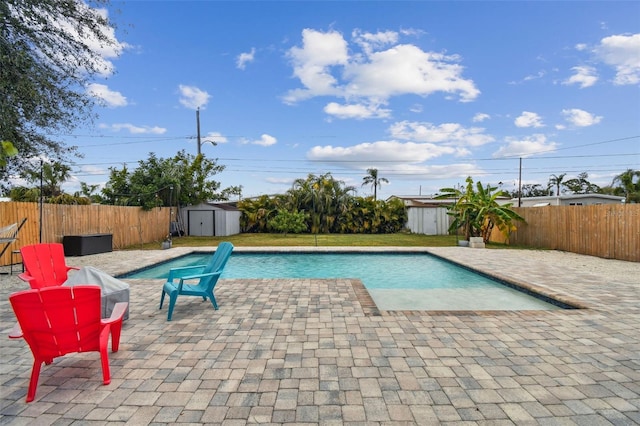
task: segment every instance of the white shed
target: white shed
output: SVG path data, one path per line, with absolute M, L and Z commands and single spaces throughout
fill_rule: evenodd
M 240 221 L 241 211 L 237 209 L 235 203 L 204 203 L 197 205 L 184 207 L 179 210 L 186 235 L 195 236 L 228 236 L 240 233 Z
M 450 222 L 450 216 L 448 215 L 446 206 L 453 204 L 454 201 L 446 199 L 438 200 L 433 199 L 433 196 L 392 196 L 388 199 L 397 198 L 402 200 L 407 209 L 407 222 L 405 227 L 413 233 L 429 235 L 447 235 Z

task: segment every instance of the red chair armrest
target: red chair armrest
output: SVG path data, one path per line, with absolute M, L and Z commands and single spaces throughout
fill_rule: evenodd
M 9 338 L 15 339 L 24 337 L 20 326 L 17 322 L 9 334 Z
M 110 324 L 118 321 L 123 318 L 128 306 L 128 302 L 119 302 L 114 305 L 110 318 L 102 319 L 102 324 Z
M 18 277 L 22 280 L 26 282 L 30 282 L 30 281 L 34 280 L 34 277 L 30 276 L 27 272 L 24 272 L 18 275 Z

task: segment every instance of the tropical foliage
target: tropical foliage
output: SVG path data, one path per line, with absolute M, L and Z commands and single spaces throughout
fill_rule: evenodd
M 629 169 L 614 177 L 610 186 L 602 188 L 600 192 L 618 196 L 625 196 L 625 203 L 640 203 L 640 170 Z
M 305 231 L 313 234 L 334 233 L 394 233 L 404 228 L 407 218 L 406 210 L 403 203 L 397 199 L 390 202 L 377 201 L 371 197 L 357 197 L 353 195 L 354 188 L 346 185 L 341 181 L 335 179 L 329 173 L 317 176 L 310 173 L 306 179 L 297 179 L 290 190 L 285 194 L 271 197 L 265 195 L 255 199 L 246 199 L 239 202 L 237 207 L 242 211 L 241 226 L 244 232 L 274 232 L 272 220 L 283 210 L 304 214 L 306 227 Z
M 61 185 L 70 178 L 70 166 L 59 162 L 47 163 L 42 162 L 39 171 L 30 170 L 26 175 L 29 181 L 33 186 L 29 187 L 25 186 L 21 186 L 13 187 L 8 194 L 13 201 L 38 202 L 42 198 L 43 202 L 54 204 L 74 204 L 85 205 L 91 203 L 91 199 L 80 194 L 72 195 L 66 193 L 61 189 Z
M 511 204 L 498 204 L 497 198 L 508 194 L 489 185 L 484 187 L 480 181 L 475 184 L 472 178 L 468 177 L 466 181 L 466 187 L 464 192 L 457 188 L 444 188 L 440 190 L 441 194 L 437 198 L 456 199 L 455 203 L 449 207 L 448 214 L 454 217 L 448 232 L 455 232 L 461 230 L 466 241 L 471 237 L 482 237 L 484 242 L 488 243 L 494 226 L 496 227 L 506 236 L 515 229 L 514 222 L 519 221 L 525 222 L 523 218 L 511 209 Z

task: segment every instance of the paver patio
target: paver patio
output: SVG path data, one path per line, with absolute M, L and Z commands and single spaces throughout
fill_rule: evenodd
M 15 276 L 0 276 L 0 424 L 176 424 L 285 424 L 574 424 L 583 425 L 640 424 L 640 264 L 622 263 L 633 272 L 611 281 L 606 270 L 594 272 L 582 267 L 593 259 L 584 255 L 571 267 L 556 261 L 564 253 L 546 252 L 532 256 L 526 250 L 496 250 L 450 247 L 425 250 L 584 305 L 587 309 L 519 312 L 379 312 L 366 305 L 366 293 L 349 279 L 220 280 L 216 289 L 219 311 L 197 297 L 178 298 L 172 322 L 166 322 L 166 308 L 157 310 L 163 282 L 156 280 L 130 280 L 130 318 L 124 324 L 119 353 L 110 354 L 112 383 L 103 387 L 98 354 L 67 355 L 42 369 L 35 402 L 24 403 L 33 358 L 24 341 L 6 338 L 15 321 L 7 296 L 22 286 Z M 114 275 L 187 252 L 190 248 L 160 251 L 124 251 L 68 259 L 69 265 L 93 265 Z M 619 261 L 609 261 L 614 269 Z

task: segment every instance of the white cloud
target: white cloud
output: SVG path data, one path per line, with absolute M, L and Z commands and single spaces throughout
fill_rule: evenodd
M 473 122 L 482 122 L 486 120 L 491 118 L 489 114 L 483 113 L 476 113 L 472 119 Z
M 325 106 L 324 111 L 327 114 L 342 119 L 356 118 L 357 119 L 380 118 L 386 118 L 390 116 L 390 109 L 381 109 L 379 105 L 349 104 L 345 105 L 341 105 L 335 102 L 331 102 Z
M 207 92 L 200 89 L 194 86 L 179 85 L 179 89 L 180 97 L 179 102 L 184 106 L 190 109 L 195 110 L 199 108 L 203 108 L 208 102 L 211 96 Z
M 203 142 L 211 142 L 216 144 L 221 143 L 227 143 L 228 139 L 224 136 L 218 132 L 209 132 L 205 137 L 201 138 L 202 143 Z
M 392 96 L 411 94 L 426 96 L 438 92 L 450 94 L 458 93 L 463 102 L 474 100 L 481 93 L 475 86 L 472 80 L 461 79 L 463 68 L 458 64 L 459 56 L 430 52 L 425 52 L 413 45 L 396 45 L 388 50 L 373 53 L 367 56 L 367 61 L 350 63 L 345 69 L 344 76 L 348 83 L 345 89 L 345 96 L 358 96 L 376 99 L 386 99 Z
M 168 129 L 156 126 L 136 126 L 132 124 L 128 123 L 116 123 L 110 125 L 104 124 L 100 124 L 98 128 L 107 129 L 112 131 L 117 132 L 121 130 L 125 130 L 132 134 L 164 134 Z
M 333 167 L 340 167 L 353 170 L 363 170 L 370 167 L 391 171 L 396 178 L 424 179 L 463 178 L 469 175 L 482 175 L 483 171 L 473 164 L 457 163 L 441 165 L 420 164 L 426 161 L 445 155 L 455 154 L 455 148 L 435 144 L 393 141 L 379 141 L 371 143 L 363 143 L 349 147 L 317 146 L 307 152 L 307 159 L 317 162 L 327 161 Z
M 494 137 L 485 133 L 485 128 L 476 127 L 466 128 L 458 123 L 445 123 L 438 125 L 426 122 L 415 122 L 403 121 L 392 124 L 389 129 L 389 133 L 396 139 L 438 144 L 464 149 L 466 154 L 466 147 L 472 147 L 479 146 L 495 141 Z M 463 152 L 459 150 L 459 154 Z
M 525 76 L 523 80 L 525 81 L 529 81 L 533 80 L 540 79 L 546 75 L 546 72 L 544 71 L 539 71 L 538 73 L 526 76 Z
M 267 134 L 263 134 L 260 139 L 250 142 L 253 144 L 262 146 L 266 147 L 271 146 L 277 143 L 277 139 L 274 137 Z
M 127 98 L 119 92 L 110 90 L 106 85 L 95 83 L 91 83 L 93 84 L 89 84 L 86 90 L 88 94 L 102 100 L 109 107 L 122 107 L 128 105 Z
M 355 30 L 353 34 L 354 42 L 362 51 L 350 47 L 341 34 L 335 31 L 323 32 L 305 28 L 302 33 L 302 47 L 292 47 L 288 53 L 293 69 L 294 76 L 298 78 L 303 87 L 291 90 L 284 96 L 284 101 L 291 104 L 317 96 L 333 96 L 345 100 L 347 105 L 368 105 L 385 104 L 390 97 L 410 94 L 426 96 L 439 92 L 459 95 L 461 102 L 473 101 L 480 93 L 472 81 L 461 77 L 463 71 L 459 56 L 432 52 L 426 52 L 414 45 L 406 44 L 398 44 L 398 33 L 390 31 L 374 33 L 367 33 Z
M 534 154 L 550 152 L 555 150 L 557 146 L 557 143 L 552 141 L 547 141 L 546 135 L 540 134 L 534 134 L 534 135 L 520 139 L 508 137 L 505 139 L 508 144 L 499 148 L 493 155 L 494 158 L 507 157 L 527 157 Z
M 345 65 L 348 60 L 348 53 L 347 44 L 340 33 L 333 31 L 323 33 L 309 29 L 304 29 L 302 33 L 303 41 L 302 47 L 292 47 L 287 54 L 293 64 L 294 74 L 306 88 L 291 90 L 285 98 L 285 102 L 292 103 L 316 96 L 331 95 L 337 95 L 340 91 L 336 88 L 337 80 L 330 74 L 330 66 Z
M 580 88 L 584 88 L 592 86 L 597 82 L 598 78 L 596 70 L 594 67 L 586 66 L 578 66 L 571 68 L 575 73 L 570 77 L 563 82 L 564 85 L 579 84 Z
M 455 149 L 447 146 L 425 143 L 390 141 L 380 141 L 371 143 L 363 143 L 347 147 L 335 147 L 330 145 L 324 146 L 316 146 L 310 149 L 307 154 L 308 159 L 316 161 L 355 161 L 359 163 L 366 162 L 373 164 L 377 162 L 384 163 L 392 162 L 405 163 L 418 163 L 447 154 L 455 154 Z
M 616 75 L 614 80 L 614 84 L 619 85 L 632 85 L 640 83 L 640 33 L 630 35 L 614 35 L 602 39 L 600 43 L 595 49 L 596 55 L 606 64 L 612 66 L 616 69 Z
M 252 48 L 250 52 L 245 53 L 241 53 L 236 59 L 236 64 L 237 68 L 244 70 L 246 66 L 246 64 L 254 61 L 256 49 Z
M 393 31 L 388 31 L 375 33 L 363 32 L 357 29 L 352 32 L 352 37 L 355 43 L 361 46 L 365 53 L 369 54 L 375 50 L 378 50 L 388 45 L 392 45 L 398 42 L 398 33 Z
M 562 113 L 567 121 L 574 126 L 581 127 L 586 127 L 591 126 L 597 124 L 602 120 L 603 116 L 596 116 L 586 111 L 579 109 L 573 108 L 575 109 L 563 109 Z
M 538 114 L 533 112 L 523 111 L 521 115 L 515 119 L 514 124 L 518 127 L 523 128 L 534 127 L 536 128 L 544 126 L 542 119 Z

